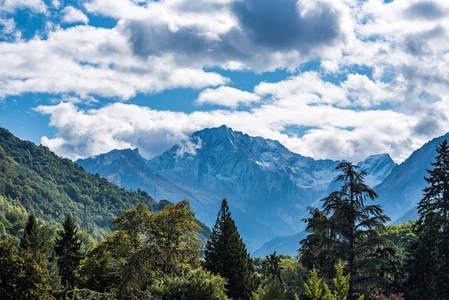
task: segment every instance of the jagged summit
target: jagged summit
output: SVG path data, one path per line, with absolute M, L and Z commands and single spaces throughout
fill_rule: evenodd
M 314 204 L 323 197 L 332 181 L 340 173 L 334 169 L 341 161 L 317 160 L 290 151 L 278 141 L 247 135 L 224 125 L 219 127 L 200 130 L 162 154 L 150 160 L 145 160 L 134 150 L 127 149 L 116 152 L 112 151 L 106 156 L 97 156 L 90 162 L 86 160 L 81 163 L 89 172 L 97 172 L 104 176 L 114 176 L 122 181 L 125 187 L 147 190 L 151 195 L 155 186 L 159 195 L 164 194 L 168 200 L 177 201 L 187 198 L 191 201 L 192 207 L 199 217 L 209 225 L 213 225 L 222 199 L 226 198 L 241 233 L 250 251 L 257 249 L 265 242 L 277 236 L 293 234 L 304 228 L 303 218 L 307 216 L 307 206 Z M 388 155 L 379 155 L 370 157 L 361 163 L 369 173 L 373 172 L 373 181 L 380 180 L 394 165 Z
M 397 165 L 391 158 L 388 154 L 379 154 L 375 155 L 371 155 L 363 161 L 358 163 L 358 166 L 369 174 L 365 178 L 365 183 L 370 186 L 374 187 L 381 183 L 390 173 Z

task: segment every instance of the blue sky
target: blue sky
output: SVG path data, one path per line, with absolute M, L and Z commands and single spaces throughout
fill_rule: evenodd
M 292 151 L 316 158 L 345 159 L 356 162 L 371 154 L 388 153 L 397 162 L 401 162 L 424 143 L 449 131 L 447 112 L 449 108 L 449 4 L 443 0 L 424 1 L 416 0 L 315 0 L 168 0 L 162 1 L 140 0 L 0 0 L 0 124 L 18 136 L 47 146 L 61 156 L 78 159 L 120 148 L 138 148 L 145 157 L 152 158 L 198 130 L 223 124 L 248 134 L 278 140 Z

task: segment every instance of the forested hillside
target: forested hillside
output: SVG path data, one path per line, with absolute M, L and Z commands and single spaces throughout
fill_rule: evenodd
M 155 202 L 149 194 L 143 191 L 136 192 L 119 187 L 96 174 L 95 175 L 85 172 L 83 168 L 77 165 L 70 160 L 59 157 L 44 146 L 39 146 L 27 141 L 22 141 L 5 129 L 0 128 L 0 211 L 2 215 L 0 219 L 0 235 L 11 235 L 11 231 L 16 231 L 11 224 L 21 218 L 21 212 L 29 212 L 33 211 L 38 218 L 44 220 L 51 225 L 60 225 L 69 212 L 81 228 L 97 240 L 105 239 L 114 218 L 120 215 L 123 210 L 135 207 L 140 203 L 144 203 L 150 211 L 157 211 L 166 205 L 168 201 Z

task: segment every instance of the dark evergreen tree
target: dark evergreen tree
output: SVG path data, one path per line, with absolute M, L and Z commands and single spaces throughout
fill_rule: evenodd
M 281 269 L 280 265 L 281 259 L 280 257 L 276 255 L 276 250 L 274 253 L 269 255 L 270 256 L 266 256 L 266 258 L 262 263 L 262 274 L 265 278 L 269 278 L 267 277 L 272 276 L 273 278 L 277 278 L 282 285 L 283 281 L 282 283 L 281 273 Z
M 431 170 L 427 170 L 429 177 L 424 177 L 429 186 L 424 189 L 424 197 L 418 204 L 419 218 L 414 229 L 417 239 L 410 244 L 409 251 L 409 258 L 407 268 L 409 275 L 408 281 L 409 299 L 449 299 L 449 189 L 449 148 L 446 139 L 436 148 L 437 154 L 435 161 L 431 164 L 434 168 Z
M 30 251 L 35 252 L 39 251 L 44 254 L 45 250 L 45 238 L 43 232 L 39 230 L 33 211 L 28 215 L 28 219 L 24 229 L 23 237 L 21 239 L 20 243 L 20 247 L 24 250 L 30 249 Z
M 58 236 L 56 239 L 54 249 L 57 259 L 57 263 L 59 270 L 59 274 L 61 277 L 61 283 L 67 290 L 71 290 L 74 288 L 75 276 L 74 272 L 83 256 L 81 249 L 81 242 L 78 236 L 76 225 L 68 214 L 63 224 L 63 230 L 58 232 Z
M 355 292 L 367 292 L 374 287 L 378 286 L 383 287 L 387 284 L 384 274 L 391 262 L 388 258 L 394 255 L 394 244 L 379 234 L 384 223 L 390 219 L 383 214 L 383 209 L 378 205 L 364 205 L 368 199 L 373 200 L 377 197 L 376 193 L 364 183 L 364 177 L 368 174 L 364 171 L 358 172 L 358 167 L 344 161 L 337 166 L 337 170 L 342 170 L 336 181 L 342 182 L 341 190 L 333 192 L 327 197 L 321 200 L 323 211 L 311 207 L 311 218 L 307 219 L 308 224 L 307 231 L 311 233 L 305 240 L 301 241 L 300 253 L 304 264 L 311 270 L 315 264 L 326 278 L 332 278 L 333 268 L 340 260 L 345 264 L 347 272 L 351 274 L 350 296 Z
M 252 291 L 255 289 L 254 271 L 252 261 L 238 232 L 234 220 L 232 219 L 226 199 L 224 198 L 209 240 L 206 245 L 205 256 L 205 267 L 212 272 L 220 275 L 228 280 L 227 288 L 228 292 L 228 296 L 234 299 L 250 299 Z

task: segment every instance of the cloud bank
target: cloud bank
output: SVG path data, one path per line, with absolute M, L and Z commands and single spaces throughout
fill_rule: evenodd
M 357 161 L 371 154 L 387 152 L 398 162 L 404 159 L 415 149 L 431 138 L 445 133 L 448 127 L 449 89 L 449 3 L 442 0 L 396 0 L 389 3 L 376 0 L 195 0 L 140 1 L 124 0 L 91 0 L 72 7 L 57 1 L 50 3 L 34 0 L 9 1 L 3 0 L 0 10 L 0 94 L 2 99 L 26 93 L 49 93 L 65 101 L 65 94 L 75 95 L 74 101 L 39 106 L 36 110 L 50 117 L 50 126 L 57 127 L 56 137 L 44 137 L 41 141 L 63 156 L 75 158 L 106 152 L 114 148 L 137 147 L 148 157 L 156 155 L 197 130 L 223 124 L 250 134 L 278 140 L 294 151 L 317 158 L 331 158 Z M 134 96 L 142 94 L 149 95 L 179 88 L 196 90 L 198 95 L 191 104 L 195 111 L 167 111 L 133 105 Z M 42 18 L 44 24 L 28 39 L 13 16 L 18 10 L 29 10 Z M 231 79 L 231 75 L 246 73 L 261 75 L 260 81 L 245 89 Z M 114 99 L 117 103 L 100 105 L 94 109 L 86 109 L 86 99 Z M 269 81 L 263 76 L 279 70 L 288 72 L 287 77 Z M 115 21 L 109 28 L 92 23 L 97 17 Z

